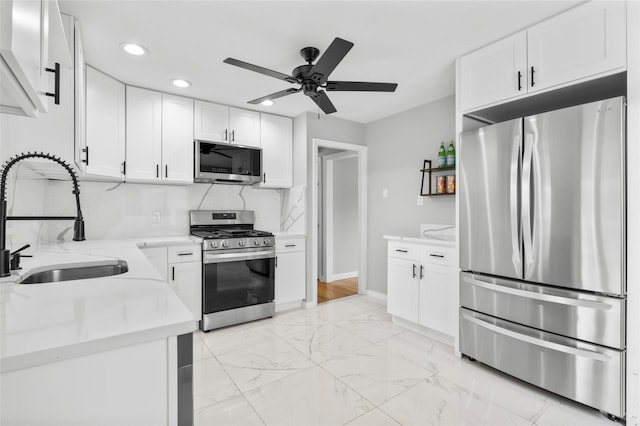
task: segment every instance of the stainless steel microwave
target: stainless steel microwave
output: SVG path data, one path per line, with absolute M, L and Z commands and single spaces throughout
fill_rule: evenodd
M 259 148 L 222 143 L 216 143 L 199 140 L 195 140 L 194 182 L 237 184 L 250 185 L 262 181 L 262 150 Z

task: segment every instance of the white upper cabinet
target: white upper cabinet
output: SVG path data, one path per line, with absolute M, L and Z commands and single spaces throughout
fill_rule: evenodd
M 293 121 L 291 118 L 261 113 L 260 120 L 260 129 L 262 153 L 263 179 L 259 186 L 263 188 L 288 188 L 292 187 L 293 174 L 293 162 L 292 158 L 293 144 L 292 138 L 293 130 Z
M 230 107 L 223 105 L 207 102 L 199 101 L 195 101 L 194 124 L 194 139 L 203 140 L 214 142 L 222 142 L 255 147 L 260 147 L 260 113 L 253 111 Z
M 469 111 L 552 88 L 556 88 L 593 78 L 624 71 L 626 67 L 626 15 L 624 2 L 614 1 L 593 1 L 581 5 L 525 30 L 469 54 L 460 59 L 460 84 L 462 111 Z
M 85 145 L 82 151 L 83 156 L 82 161 L 84 174 L 113 178 L 120 181 L 124 178 L 125 144 L 125 85 L 117 80 L 87 65 L 85 72 L 86 95 L 85 113 L 86 117 L 85 140 Z
M 229 107 L 213 103 L 200 101 L 196 100 L 194 106 L 194 139 L 216 142 L 229 142 Z
M 160 173 L 162 154 L 161 148 L 162 138 L 162 97 L 161 93 L 145 89 L 127 86 L 126 91 L 126 181 L 155 181 L 160 179 Z
M 461 58 L 462 104 L 467 108 L 488 104 L 500 100 L 506 100 L 522 94 L 526 92 L 527 69 L 526 46 L 527 37 L 525 32 L 521 32 L 501 40 Z
M 229 142 L 233 144 L 256 147 L 260 148 L 260 114 L 259 112 L 229 107 L 229 127 L 230 129 Z
M 186 184 L 193 183 L 193 100 L 186 98 L 164 94 L 150 90 L 127 86 L 126 95 L 126 180 L 151 183 L 167 183 Z
M 529 92 L 541 90 L 590 76 L 617 70 L 624 71 L 626 64 L 626 32 L 625 3 L 620 1 L 610 2 L 591 2 L 539 24 L 528 30 Z
M 192 99 L 170 95 L 162 94 L 162 147 L 163 179 L 168 182 L 185 183 L 193 183 L 193 164 L 194 160 L 193 147 L 193 110 L 194 106 Z
M 1 0 L 0 5 L 0 57 L 0 112 L 35 117 L 40 112 L 44 113 L 48 111 L 49 98 L 45 93 L 54 93 L 61 88 L 54 86 L 55 78 L 50 78 L 47 69 L 55 69 L 54 62 L 67 69 L 72 66 L 60 15 L 56 0 Z

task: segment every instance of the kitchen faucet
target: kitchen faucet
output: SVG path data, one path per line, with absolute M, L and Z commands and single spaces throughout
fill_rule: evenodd
M 85 240 L 84 223 L 80 205 L 79 195 L 80 191 L 76 174 L 66 162 L 55 156 L 47 153 L 28 152 L 10 158 L 2 168 L 0 180 L 0 277 L 10 276 L 11 264 L 10 260 L 11 256 L 10 252 L 6 247 L 6 224 L 7 220 L 75 220 L 73 241 L 81 241 Z M 5 195 L 6 189 L 6 181 L 9 170 L 13 166 L 20 161 L 29 158 L 41 158 L 50 160 L 59 164 L 69 173 L 73 182 L 73 193 L 75 197 L 77 213 L 75 217 L 71 216 L 7 216 L 7 203 Z

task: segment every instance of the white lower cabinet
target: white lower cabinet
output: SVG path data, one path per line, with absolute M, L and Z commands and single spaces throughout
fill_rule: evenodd
M 390 241 L 388 248 L 388 277 L 387 281 L 388 291 L 388 312 L 392 315 L 428 328 L 442 334 L 455 337 L 457 326 L 457 273 L 454 248 L 433 246 L 425 244 Z
M 196 320 L 200 320 L 202 315 L 202 277 L 201 246 L 198 244 L 187 244 L 189 245 L 167 246 L 139 247 L 145 256 L 160 274 L 161 276 L 192 313 Z
M 305 238 L 302 236 L 298 237 L 276 237 L 276 258 L 275 285 L 275 296 L 276 310 L 288 309 L 300 306 L 301 301 L 306 297 L 305 274 L 306 274 L 305 263 Z

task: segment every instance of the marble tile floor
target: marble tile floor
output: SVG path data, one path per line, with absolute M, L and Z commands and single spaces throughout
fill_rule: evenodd
M 298 426 L 325 425 L 375 426 L 380 425 L 483 425 L 562 426 L 615 425 L 598 412 L 519 381 L 480 364 L 456 357 L 451 347 L 393 324 L 385 306 L 375 299 L 365 296 L 354 296 L 325 303 L 313 308 L 279 313 L 273 318 L 206 333 L 196 332 L 194 338 L 194 391 L 195 425 L 294 425 Z

